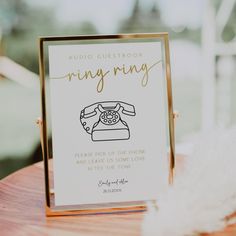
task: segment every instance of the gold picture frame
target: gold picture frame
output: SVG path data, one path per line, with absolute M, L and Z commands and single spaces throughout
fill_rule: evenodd
M 168 33 L 147 33 L 145 34 L 129 34 L 107 35 L 94 35 L 76 36 L 42 37 L 39 38 L 39 66 L 41 90 L 41 118 L 39 118 L 37 122 L 40 128 L 41 142 L 44 165 L 45 191 L 46 203 L 46 216 L 71 215 L 106 213 L 138 211 L 142 211 L 146 209 L 146 205 L 144 201 L 138 202 L 116 203 L 82 205 L 59 207 L 55 206 L 54 201 L 54 195 L 52 179 L 52 167 L 51 169 L 52 161 L 49 159 L 53 156 L 50 152 L 47 120 L 48 108 L 46 102 L 47 98 L 46 91 L 46 60 L 45 45 L 51 44 L 51 42 L 59 44 L 62 42 L 73 42 L 83 40 L 81 41 L 112 40 L 161 40 L 163 43 L 164 55 L 167 96 L 168 125 L 169 139 L 169 183 L 172 184 L 174 175 L 175 157 L 175 147 L 174 124 L 174 119 L 172 95 L 171 77 Z

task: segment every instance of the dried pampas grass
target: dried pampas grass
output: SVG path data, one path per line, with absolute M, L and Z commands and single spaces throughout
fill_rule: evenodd
M 174 183 L 166 192 L 161 194 L 157 200 L 158 210 L 155 210 L 151 205 L 146 215 L 143 224 L 143 236 L 172 236 L 197 235 L 201 232 L 212 232 L 222 229 L 228 224 L 233 222 L 226 221 L 225 217 L 236 211 L 236 129 L 232 129 L 228 131 L 219 130 L 211 134 L 203 135 L 200 142 L 196 145 L 193 154 L 186 158 L 184 170 L 176 176 Z

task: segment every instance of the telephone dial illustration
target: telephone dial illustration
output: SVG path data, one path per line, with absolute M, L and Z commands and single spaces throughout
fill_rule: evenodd
M 130 132 L 128 124 L 122 119 L 126 116 L 134 116 L 136 115 L 134 106 L 130 104 L 124 102 L 118 101 L 105 101 L 103 102 L 95 103 L 91 105 L 86 107 L 81 111 L 80 116 L 80 120 L 83 127 L 86 132 L 91 135 L 92 141 L 107 141 L 124 140 L 128 140 L 130 137 Z

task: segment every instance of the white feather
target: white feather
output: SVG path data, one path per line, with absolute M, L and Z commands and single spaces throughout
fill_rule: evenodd
M 224 218 L 236 211 L 236 128 L 229 131 L 219 130 L 211 134 L 205 135 L 201 137 L 201 141 L 195 146 L 193 154 L 186 158 L 183 172 L 175 177 L 174 185 L 168 188 L 166 192 L 161 194 L 157 200 L 158 211 L 151 207 L 144 218 L 143 227 L 143 236 L 174 236 L 197 235 L 201 232 L 211 232 L 219 230 L 225 227 L 227 223 Z

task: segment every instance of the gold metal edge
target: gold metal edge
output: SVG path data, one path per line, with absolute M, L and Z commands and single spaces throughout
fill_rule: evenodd
M 172 100 L 171 78 L 170 67 L 169 42 L 168 35 L 167 31 L 162 33 L 148 33 L 108 35 L 94 35 L 60 36 L 55 36 L 39 37 L 39 69 L 40 73 L 41 95 L 42 126 L 42 135 L 43 137 L 42 148 L 44 164 L 45 188 L 46 206 L 46 216 L 67 215 L 93 214 L 98 213 L 126 212 L 128 208 L 130 212 L 131 211 L 142 211 L 146 209 L 145 205 L 132 206 L 128 206 L 113 208 L 89 209 L 84 210 L 80 209 L 76 210 L 54 210 L 51 208 L 50 197 L 49 168 L 48 161 L 49 156 L 48 155 L 47 127 L 46 116 L 46 106 L 45 83 L 44 53 L 43 43 L 47 41 L 59 41 L 70 40 L 103 39 L 137 39 L 160 38 L 164 39 L 165 54 L 166 70 L 167 88 L 168 104 L 169 124 L 170 146 L 170 160 L 169 179 L 169 183 L 172 184 L 173 182 L 173 175 L 175 160 L 174 137 L 173 105 Z
M 50 208 L 50 188 L 49 177 L 48 154 L 47 133 L 46 114 L 46 97 L 45 92 L 46 94 L 45 87 L 45 79 L 44 60 L 44 50 L 43 46 L 44 40 L 45 39 L 39 38 L 38 44 L 39 50 L 39 71 L 40 77 L 41 97 L 41 111 L 42 119 L 40 123 L 41 127 L 40 127 L 42 138 L 41 137 L 43 159 L 44 161 L 44 170 L 45 190 L 45 194 L 46 206 Z
M 45 210 L 46 212 L 46 216 L 50 217 L 55 216 L 60 216 L 79 215 L 83 215 L 102 214 L 120 213 L 135 212 L 143 212 L 147 210 L 147 206 L 145 205 L 133 205 L 129 206 L 111 207 L 104 208 L 84 209 L 65 210 L 57 210 L 54 208 L 53 208 L 46 206 Z
M 173 106 L 172 89 L 171 77 L 170 58 L 169 41 L 169 37 L 167 33 L 165 36 L 164 34 L 165 57 L 166 63 L 166 75 L 168 103 L 168 112 L 169 116 L 168 118 L 169 122 L 169 126 L 170 150 L 169 171 L 169 184 L 173 184 L 174 178 L 175 158 L 175 141 L 174 122 Z
M 40 40 L 45 41 L 53 41 L 76 40 L 96 40 L 103 39 L 133 39 L 138 38 L 142 39 L 149 38 L 162 38 L 169 34 L 166 32 L 162 32 L 160 33 L 142 33 L 124 34 L 116 34 L 98 35 L 79 35 L 61 36 L 43 36 L 39 37 Z

